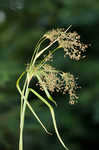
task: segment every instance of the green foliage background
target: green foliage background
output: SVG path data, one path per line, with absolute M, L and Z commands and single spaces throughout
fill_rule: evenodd
M 86 53 L 86 57 L 84 60 L 77 62 L 73 61 L 68 58 L 63 59 L 63 54 L 60 49 L 53 62 L 56 67 L 66 72 L 67 71 L 72 73 L 79 78 L 78 82 L 82 88 L 78 91 L 79 99 L 79 103 L 72 106 L 68 104 L 68 96 L 64 97 L 60 94 L 54 93 L 53 96 L 57 102 L 59 107 L 55 108 L 57 121 L 60 133 L 65 142 L 70 150 L 93 150 L 95 146 L 98 146 L 99 140 L 99 55 L 98 51 L 99 47 L 99 36 L 98 32 L 99 24 L 99 0 L 56 0 L 14 0 L 0 0 L 0 149 L 5 150 L 14 150 L 18 149 L 19 123 L 19 114 L 20 98 L 17 90 L 16 89 L 16 81 L 20 74 L 25 69 L 26 65 L 30 60 L 36 43 L 43 34 L 50 29 L 63 27 L 67 28 L 71 23 L 72 25 L 71 31 L 77 31 L 81 36 L 81 40 L 85 43 L 91 44 L 88 49 Z M 24 139 L 24 150 L 43 150 L 47 149 L 48 150 L 53 149 L 62 150 L 63 148 L 57 139 L 52 126 L 51 119 L 48 109 L 35 97 L 29 96 L 34 101 L 30 101 L 33 107 L 46 125 L 53 133 L 53 136 L 49 136 L 43 131 L 41 127 L 32 116 L 30 112 L 27 110 L 26 118 L 25 122 Z

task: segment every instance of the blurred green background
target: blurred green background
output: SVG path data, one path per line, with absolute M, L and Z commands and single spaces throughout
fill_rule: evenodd
M 79 103 L 72 105 L 68 105 L 68 94 L 66 98 L 60 94 L 54 93 L 53 96 L 57 102 L 58 106 L 55 110 L 59 131 L 62 138 L 70 150 L 92 150 L 99 145 L 99 51 L 99 0 L 0 0 L 0 150 L 14 150 L 18 149 L 19 127 L 19 115 L 20 97 L 18 92 L 16 88 L 16 82 L 21 72 L 23 72 L 25 68 L 27 63 L 29 63 L 36 43 L 43 34 L 50 29 L 63 27 L 67 28 L 71 23 L 72 25 L 71 31 L 77 31 L 81 36 L 81 40 L 85 43 L 91 44 L 87 50 L 85 59 L 81 61 L 77 62 L 73 61 L 68 58 L 63 59 L 63 54 L 60 50 L 57 54 L 54 60 L 54 66 L 55 66 L 64 71 L 73 73 L 75 76 L 79 78 L 78 82 L 82 88 L 78 91 L 79 99 Z M 55 134 L 51 120 L 51 117 L 48 109 L 35 97 L 31 96 L 31 104 L 41 119 L 45 124 L 49 130 L 53 132 L 53 136 L 48 136 L 27 109 L 25 124 L 24 137 L 24 150 L 51 150 L 60 150 L 64 149 L 59 142 Z

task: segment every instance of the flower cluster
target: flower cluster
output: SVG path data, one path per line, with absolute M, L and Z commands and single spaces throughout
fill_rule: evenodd
M 72 74 L 68 73 L 61 72 L 56 70 L 57 69 L 53 67 L 50 65 L 46 64 L 42 66 L 42 70 L 41 77 L 42 82 L 39 82 L 40 88 L 41 90 L 45 90 L 43 89 L 44 85 L 50 92 L 54 92 L 56 90 L 58 92 L 63 92 L 61 93 L 66 94 L 68 91 L 70 98 L 69 103 L 72 104 L 74 104 L 78 98 L 75 93 L 76 87 L 77 89 L 76 83 L 74 79 L 74 76 Z
M 88 47 L 87 45 L 80 42 L 80 35 L 79 37 L 78 33 L 74 32 L 73 33 L 71 32 L 67 32 L 63 29 L 58 29 L 54 30 L 47 32 L 44 36 L 50 40 L 51 41 L 56 41 L 54 40 L 58 41 L 59 47 L 64 49 L 65 54 L 63 55 L 66 56 L 68 55 L 71 59 L 80 60 L 81 57 L 83 52 L 85 52 L 86 48 Z
M 31 80 L 33 76 L 39 76 L 39 79 L 37 85 L 39 84 L 41 90 L 47 90 L 51 92 L 58 91 L 56 92 L 61 92 L 64 94 L 68 93 L 70 97 L 69 103 L 72 104 L 73 104 L 77 101 L 78 97 L 76 96 L 76 92 L 75 92 L 78 87 L 77 88 L 76 82 L 73 75 L 69 73 L 66 73 L 61 71 L 55 70 L 57 69 L 48 64 L 49 62 L 53 60 L 53 52 L 55 52 L 55 48 L 53 51 L 48 51 L 46 55 L 43 54 L 44 52 L 57 41 L 58 43 L 58 47 L 56 48 L 63 48 L 65 53 L 64 56 L 68 56 L 67 55 L 72 59 L 79 60 L 81 57 L 83 52 L 85 52 L 87 45 L 80 42 L 80 36 L 75 32 L 68 32 L 62 28 L 58 29 L 54 29 L 44 34 L 45 39 L 49 39 L 51 42 L 49 45 L 39 52 L 38 51 L 35 57 L 43 55 L 43 60 L 41 60 L 40 64 L 34 65 L 29 65 L 33 68 L 28 67 L 31 68 L 28 70 L 30 79 L 29 81 Z
M 73 103 L 77 102 L 78 97 L 75 92 L 75 91 L 78 87 L 75 80 L 73 75 L 69 73 L 64 73 L 64 71 L 62 75 L 63 81 L 65 81 L 64 90 L 63 88 L 63 93 L 64 95 L 67 91 L 68 92 L 70 96 L 69 103 L 71 104 L 75 104 Z

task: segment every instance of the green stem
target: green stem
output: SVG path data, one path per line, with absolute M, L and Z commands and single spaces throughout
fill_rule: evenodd
M 21 115 L 23 110 L 22 111 L 23 107 L 24 97 L 24 95 L 26 87 L 26 79 L 23 87 L 22 94 L 23 96 L 21 96 L 21 102 L 20 113 L 20 117 L 21 119 Z
M 50 47 L 58 40 L 56 38 L 56 40 L 52 42 L 46 47 L 38 53 L 37 54 L 34 59 L 33 64 L 34 66 L 36 59 L 37 61 L 38 56 L 39 58 L 41 54 L 42 56 L 42 52 L 43 53 Z
M 47 102 L 45 98 L 44 98 L 40 95 L 33 89 L 28 88 L 30 89 L 29 90 L 37 96 L 41 101 L 47 105 L 50 110 L 53 122 L 53 123 L 55 130 L 57 136 L 59 140 L 63 147 L 67 150 L 69 150 L 65 145 L 60 136 L 58 131 L 56 123 L 55 114 L 52 106 Z
M 22 109 L 23 105 L 23 101 L 24 97 L 23 97 L 26 86 L 26 81 L 25 81 L 22 92 L 21 91 L 19 84 L 20 81 L 23 76 L 24 76 L 25 72 L 23 72 L 20 76 L 16 82 L 16 86 L 18 90 L 21 95 L 21 101 L 20 114 L 20 119 L 21 117 L 22 111 L 23 107 Z
M 38 42 L 36 46 L 32 57 L 30 65 L 31 64 L 33 63 L 34 55 L 35 57 L 41 45 L 46 39 L 47 38 L 42 37 Z
M 23 150 L 23 131 L 24 125 L 25 113 L 27 101 L 28 95 L 28 89 L 29 83 L 27 82 L 25 94 L 25 97 L 22 110 L 20 121 L 20 133 L 19 146 L 19 150 Z M 22 96 L 23 98 L 23 95 Z

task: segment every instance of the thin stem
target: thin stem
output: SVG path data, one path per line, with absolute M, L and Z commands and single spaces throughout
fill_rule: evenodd
M 25 72 L 23 72 L 18 79 L 16 83 L 16 86 L 19 92 L 19 93 L 23 93 L 21 95 L 21 101 L 20 114 L 20 119 L 21 121 L 21 117 L 23 106 L 23 102 L 24 96 L 23 98 L 26 86 L 26 79 L 25 81 L 22 92 L 21 91 L 19 84 L 20 81 L 23 76 L 24 76 Z M 21 125 L 20 124 L 20 126 L 21 126 Z
M 71 24 L 65 31 L 65 34 L 72 26 Z
M 49 54 L 40 62 L 39 67 L 40 68 L 46 63 L 46 59 L 49 55 Z M 55 48 L 52 52 L 51 50 L 51 54 L 52 54 L 61 47 L 57 46 L 59 47 Z
M 28 96 L 28 89 L 29 83 L 27 82 L 25 94 L 25 97 L 22 111 L 20 123 L 20 133 L 19 146 L 19 150 L 23 150 L 23 134 L 24 122 L 25 116 L 26 104 Z M 23 98 L 23 95 L 22 96 Z
M 50 110 L 53 122 L 56 134 L 60 142 L 66 150 L 69 150 L 65 145 L 60 136 L 57 128 L 55 116 L 54 110 L 52 106 L 47 102 L 45 98 L 44 98 L 40 95 L 33 89 L 28 88 L 30 89 L 29 90 L 37 96 L 41 101 L 47 105 Z
M 44 37 L 42 37 L 38 42 L 36 46 L 31 60 L 31 64 L 32 64 L 34 57 L 37 53 L 41 45 L 44 41 L 45 40 L 47 39 Z
M 37 120 L 40 124 L 47 134 L 52 135 L 52 133 L 47 130 L 37 115 L 31 106 L 28 102 L 27 100 L 27 106 L 28 106 L 30 110 L 33 114 Z
M 33 66 L 35 62 L 38 57 L 43 53 L 50 47 L 58 40 L 56 38 L 56 40 L 52 42 L 46 47 L 37 54 L 34 59 L 33 64 Z
M 23 101 L 24 97 L 22 95 L 21 97 L 21 102 L 20 113 L 20 117 L 21 119 L 21 115 L 23 110 L 22 111 L 23 107 Z M 26 87 L 26 79 L 23 87 L 22 94 L 23 95 L 24 95 Z

